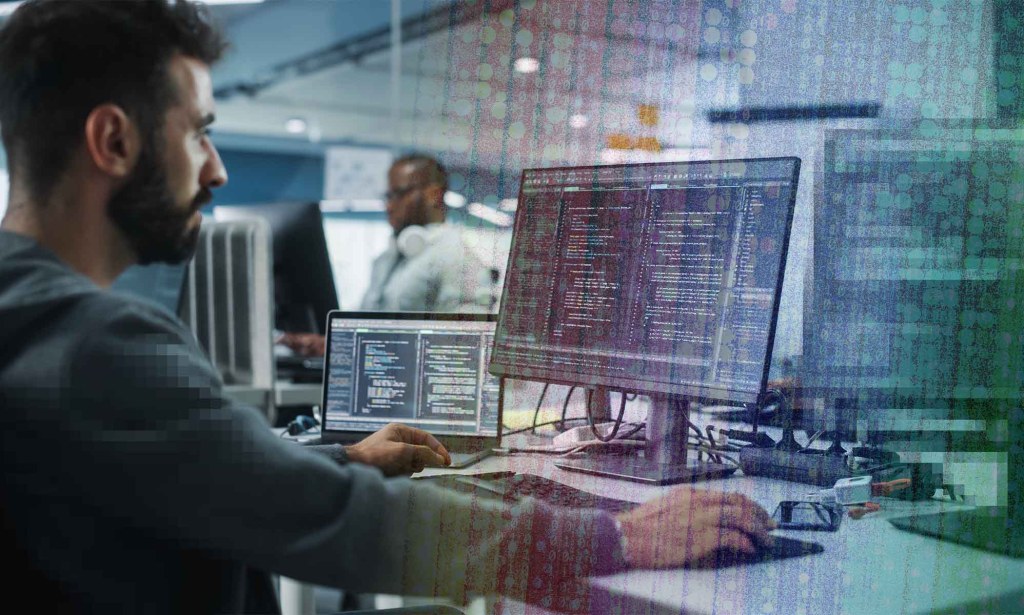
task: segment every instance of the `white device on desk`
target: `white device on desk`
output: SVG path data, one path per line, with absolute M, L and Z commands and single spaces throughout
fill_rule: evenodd
M 399 422 L 428 431 L 451 452 L 453 468 L 465 467 L 490 454 L 500 443 L 502 385 L 498 378 L 488 374 L 487 369 L 495 328 L 495 316 L 488 314 L 347 312 L 334 310 L 328 317 L 322 401 L 322 442 L 353 444 L 392 422 Z
M 872 477 L 868 475 L 841 479 L 836 482 L 833 488 L 835 500 L 837 504 L 844 505 L 859 504 L 867 502 L 871 499 L 871 493 Z

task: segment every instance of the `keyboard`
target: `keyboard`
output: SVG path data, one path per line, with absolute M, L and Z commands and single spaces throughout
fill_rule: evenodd
M 425 477 L 421 479 L 444 488 L 488 498 L 514 501 L 526 497 L 532 497 L 554 506 L 573 508 L 595 508 L 612 513 L 625 512 L 637 507 L 638 503 L 631 502 L 604 497 L 580 490 L 537 475 L 502 472 L 489 474 L 467 475 L 447 475 L 439 477 Z
M 537 475 L 506 472 L 470 475 L 450 475 L 416 478 L 441 487 L 486 498 L 514 501 L 524 497 L 531 497 L 555 506 L 574 508 L 599 509 L 614 514 L 628 511 L 638 507 L 638 503 L 604 497 L 580 490 Z M 704 561 L 696 563 L 695 567 L 722 568 L 811 555 L 823 552 L 824 548 L 816 543 L 772 535 L 772 545 L 761 548 L 753 554 L 729 551 L 718 552 Z
M 540 476 L 529 474 L 516 474 L 504 480 L 508 487 L 506 494 L 516 498 L 531 497 L 556 506 L 571 508 L 595 508 L 613 513 L 625 512 L 635 508 L 640 505 L 637 503 L 600 496 L 565 485 Z

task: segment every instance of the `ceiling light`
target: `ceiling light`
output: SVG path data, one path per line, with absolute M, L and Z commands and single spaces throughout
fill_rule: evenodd
M 509 214 L 503 212 L 497 211 L 478 202 L 473 202 L 468 205 L 467 212 L 472 215 L 492 223 L 498 226 L 506 227 L 511 226 L 513 219 Z
M 586 115 L 580 114 L 575 114 L 570 117 L 569 121 L 570 127 L 577 129 L 581 129 L 587 126 L 589 119 Z
M 502 199 L 499 204 L 499 209 L 503 211 L 509 212 L 513 212 L 517 210 L 518 199 L 514 198 L 509 198 L 505 199 Z
M 306 120 L 298 117 L 294 117 L 288 119 L 285 123 L 285 130 L 290 134 L 302 134 L 306 132 L 308 127 Z
M 446 191 L 443 198 L 446 205 L 452 208 L 459 209 L 465 207 L 467 201 L 466 197 L 461 194 L 451 191 Z
M 514 65 L 514 70 L 517 72 L 527 74 L 537 72 L 540 64 L 538 59 L 530 57 L 522 57 L 515 60 Z

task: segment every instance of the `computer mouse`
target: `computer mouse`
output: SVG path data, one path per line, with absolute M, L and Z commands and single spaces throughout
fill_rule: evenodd
M 697 568 L 724 568 L 758 562 L 765 559 L 764 549 L 755 544 L 755 550 L 752 552 L 747 552 L 731 546 L 723 546 L 709 553 L 695 562 L 692 567 Z
M 707 568 L 722 568 L 759 563 L 779 559 L 784 559 L 819 554 L 825 550 L 819 543 L 799 540 L 772 534 L 770 543 L 762 545 L 755 544 L 755 551 L 750 553 L 729 547 L 723 547 L 714 551 L 694 563 L 692 567 Z

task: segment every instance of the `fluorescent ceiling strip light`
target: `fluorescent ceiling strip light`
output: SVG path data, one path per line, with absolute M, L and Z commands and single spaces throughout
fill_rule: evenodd
M 507 227 L 511 225 L 513 221 L 512 217 L 508 214 L 503 212 L 497 211 L 478 202 L 473 202 L 468 205 L 467 212 L 472 215 L 502 227 Z

